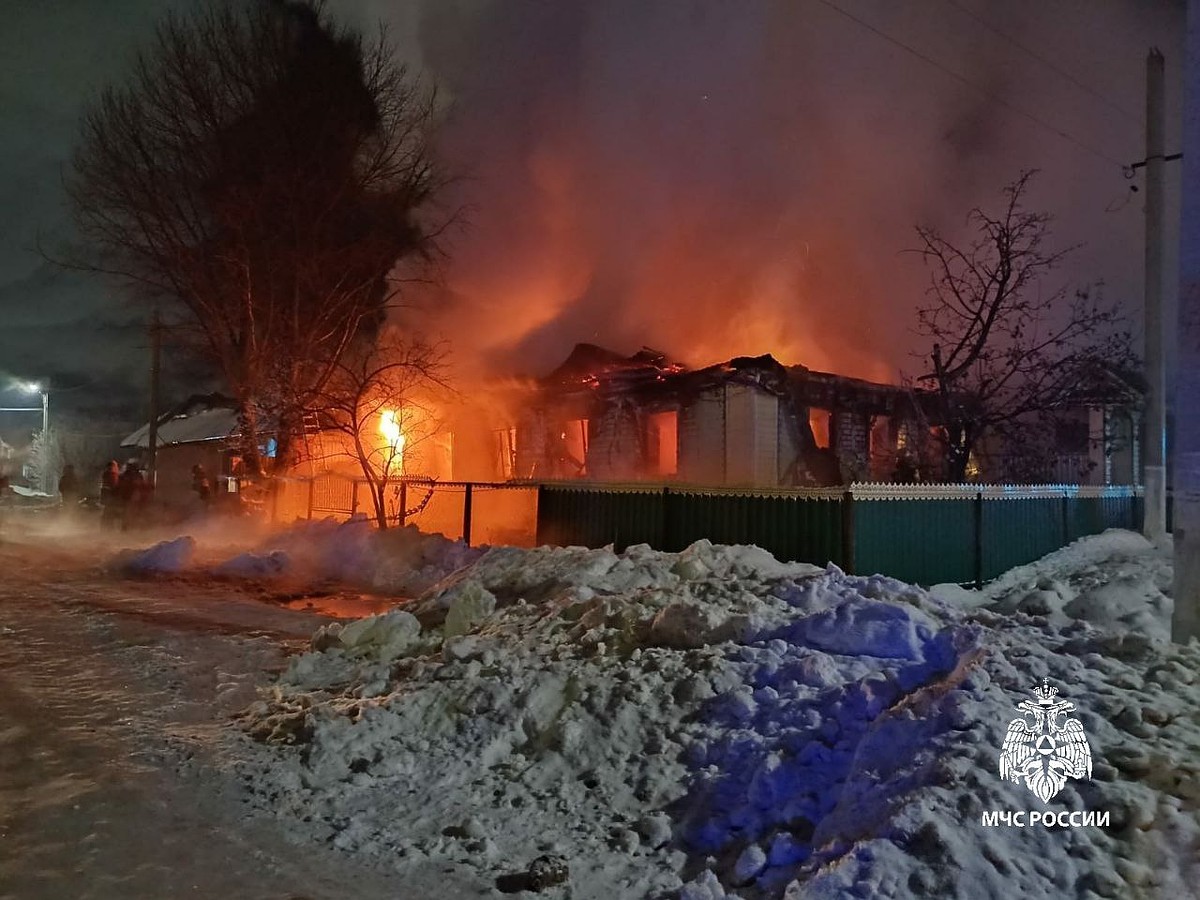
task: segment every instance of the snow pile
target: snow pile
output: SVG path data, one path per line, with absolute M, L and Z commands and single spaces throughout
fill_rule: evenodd
M 365 517 L 359 516 L 343 523 L 332 519 L 298 523 L 259 539 L 258 548 L 222 559 L 211 565 L 203 565 L 195 559 L 196 540 L 191 536 L 157 545 L 147 550 L 123 553 L 114 560 L 116 570 L 137 574 L 153 571 L 177 573 L 187 570 L 210 571 L 221 578 L 325 584 L 336 583 L 396 596 L 415 596 L 480 557 L 484 551 L 436 534 L 424 534 L 414 526 L 380 532 Z
M 330 519 L 297 523 L 263 541 L 257 551 L 238 555 L 218 565 L 214 571 L 221 576 L 239 578 L 284 578 L 347 584 L 396 595 L 412 595 L 422 592 L 451 573 L 475 560 L 483 551 L 435 534 L 424 534 L 414 526 L 383 531 L 377 529 L 362 515 L 345 522 Z
M 980 591 L 964 590 L 953 585 L 936 585 L 931 591 L 946 600 L 972 607 L 981 606 L 1004 613 L 1043 616 L 1060 625 L 1082 620 L 1105 630 L 1143 634 L 1162 641 L 1169 640 L 1173 603 L 1169 595 L 1172 576 L 1170 548 L 1157 548 L 1142 536 L 1128 531 L 1111 530 L 1100 535 L 1086 537 L 1031 564 L 1012 569 Z
M 147 576 L 159 574 L 177 574 L 191 567 L 196 551 L 196 541 L 187 535 L 176 539 L 161 542 L 143 550 L 127 550 L 117 554 L 110 565 L 113 570 L 128 576 Z
M 761 550 L 699 543 L 677 555 L 634 546 L 623 554 L 578 548 L 492 549 L 400 610 L 321 630 L 243 722 L 266 745 L 252 753 L 244 776 L 256 800 L 299 832 L 397 870 L 434 864 L 476 872 L 481 882 L 501 887 L 566 861 L 570 896 L 711 898 L 944 897 L 1185 896 L 1200 876 L 1199 763 L 1200 651 L 1050 617 L 964 609 L 896 580 L 779 563 Z M 1076 703 L 1095 758 L 1093 782 L 1072 781 L 1050 802 L 1051 809 L 1109 811 L 1113 824 L 1100 828 L 984 828 L 981 812 L 1044 808 L 1025 787 L 1001 780 L 995 768 L 1007 725 L 1043 677 Z M 1079 581 L 1061 560 L 1063 583 Z

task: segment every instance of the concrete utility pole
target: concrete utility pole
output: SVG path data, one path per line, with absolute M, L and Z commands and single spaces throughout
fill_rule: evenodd
M 1163 348 L 1163 328 L 1164 152 L 1164 57 L 1156 47 L 1147 56 L 1146 106 L 1146 170 L 1144 288 L 1144 353 L 1148 385 L 1146 405 L 1144 480 L 1145 492 L 1143 531 L 1148 540 L 1159 541 L 1166 535 L 1166 483 L 1165 368 Z
M 1171 635 L 1177 643 L 1200 637 L 1200 0 L 1189 0 L 1187 15 L 1185 94 L 1183 133 L 1182 204 L 1179 307 L 1177 324 L 1178 368 L 1175 394 L 1176 402 L 1174 454 L 1175 505 L 1174 510 L 1174 591 L 1175 607 Z

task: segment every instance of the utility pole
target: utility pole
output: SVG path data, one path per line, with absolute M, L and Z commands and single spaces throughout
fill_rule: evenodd
M 159 310 L 157 303 L 153 309 L 150 327 L 151 349 L 150 380 L 150 401 L 148 435 L 148 481 L 153 488 L 157 483 L 157 428 L 160 411 L 161 334 L 162 330 Z
M 1187 14 L 1183 143 L 1181 247 L 1180 254 L 1180 293 L 1177 326 L 1178 367 L 1176 386 L 1176 430 L 1173 444 L 1175 483 L 1174 531 L 1174 609 L 1171 638 L 1181 643 L 1200 636 L 1200 0 L 1189 0 Z
M 1164 151 L 1164 56 L 1154 47 L 1147 56 L 1146 105 L 1146 167 L 1144 286 L 1144 353 L 1148 385 L 1146 404 L 1144 483 L 1144 535 L 1152 541 L 1161 541 L 1166 535 L 1166 478 L 1165 367 L 1163 347 L 1163 331 Z

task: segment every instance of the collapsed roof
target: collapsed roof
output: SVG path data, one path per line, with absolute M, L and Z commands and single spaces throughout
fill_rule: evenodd
M 727 383 L 751 384 L 790 401 L 797 407 L 853 410 L 873 415 L 894 415 L 913 412 L 918 404 L 928 416 L 938 399 L 931 391 L 878 383 L 809 369 L 801 365 L 785 366 L 769 354 L 753 357 L 741 356 L 699 369 L 690 369 L 661 352 L 647 348 L 627 357 L 593 344 L 577 344 L 566 361 L 538 382 L 548 395 L 565 400 L 584 394 L 606 399 L 624 396 L 649 406 L 670 404 L 717 388 Z

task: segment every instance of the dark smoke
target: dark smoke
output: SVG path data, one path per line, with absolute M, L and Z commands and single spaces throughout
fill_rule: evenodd
M 1106 281 L 1108 291 L 1140 315 L 1141 206 L 1117 164 L 1141 158 L 1144 56 L 1151 43 L 1164 47 L 1172 90 L 1178 85 L 1183 6 L 1178 3 L 959 3 L 1134 114 L 1123 115 L 989 31 L 946 0 L 901 5 L 887 0 L 833 0 L 839 7 L 933 60 L 927 63 L 817 0 L 758 2 L 679 0 L 431 2 L 418 6 L 379 2 L 358 8 L 418 28 L 420 65 L 454 104 L 441 142 L 450 165 L 464 176 L 452 201 L 469 206 L 469 226 L 453 234 L 435 326 L 454 343 L 457 360 L 495 372 L 543 372 L 562 360 L 576 341 L 593 341 L 627 353 L 648 344 L 697 365 L 740 354 L 775 353 L 782 361 L 884 380 L 916 367 L 910 325 L 925 282 L 918 258 L 904 254 L 918 220 L 956 231 L 972 205 L 989 203 L 1023 167 L 1043 170 L 1031 202 L 1055 214 L 1061 244 L 1086 244 L 1062 277 L 1071 284 Z M 1037 125 L 1009 105 L 1042 119 Z

